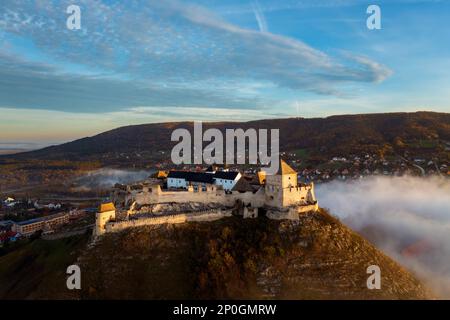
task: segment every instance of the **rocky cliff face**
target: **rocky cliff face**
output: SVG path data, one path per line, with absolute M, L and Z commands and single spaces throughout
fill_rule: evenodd
M 239 216 L 211 222 L 136 228 L 104 236 L 97 245 L 86 251 L 79 259 L 82 272 L 82 290 L 73 298 L 156 299 L 188 299 L 217 298 L 252 299 L 422 299 L 431 297 L 427 291 L 413 275 L 377 249 L 366 240 L 343 225 L 324 211 L 302 214 L 300 221 L 275 221 L 264 218 L 243 220 Z M 366 283 L 369 276 L 366 271 L 369 265 L 378 265 L 381 270 L 381 290 L 368 290 Z

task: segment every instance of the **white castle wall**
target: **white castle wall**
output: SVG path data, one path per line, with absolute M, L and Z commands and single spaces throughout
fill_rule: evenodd
M 314 188 L 313 184 L 309 185 L 305 185 L 293 187 L 282 188 L 278 186 L 274 185 L 265 185 L 265 203 L 267 206 L 281 208 L 290 206 L 295 205 L 302 205 L 315 202 L 316 200 L 314 193 Z
M 110 222 L 106 223 L 105 228 L 105 232 L 109 233 L 112 232 L 116 232 L 132 227 L 144 226 L 149 225 L 171 224 L 175 224 L 189 222 L 214 221 L 226 217 L 231 216 L 231 210 L 222 210 L 218 209 L 192 213 L 182 213 L 174 215 L 170 215 L 157 217 L 140 218 L 140 219 L 116 222 Z
M 260 188 L 256 193 L 250 192 L 239 192 L 235 191 L 230 195 L 226 195 L 230 197 L 231 197 L 231 203 L 234 204 L 239 200 L 245 205 L 247 206 L 249 203 L 251 207 L 254 207 L 259 208 L 264 206 L 265 204 L 265 195 L 264 188 Z
M 314 204 L 290 207 L 287 211 L 272 210 L 268 210 L 267 213 L 267 217 L 271 219 L 278 220 L 298 220 L 299 218 L 299 213 L 314 212 L 318 210 L 319 208 L 317 203 Z
M 282 206 L 285 207 L 293 205 L 310 203 L 316 201 L 315 196 L 311 193 L 313 189 L 313 185 L 308 185 L 306 186 L 300 186 L 288 188 L 283 189 Z
M 113 211 L 100 212 L 96 213 L 96 218 L 94 230 L 94 236 L 98 236 L 102 235 L 105 231 L 105 226 L 108 221 L 115 219 L 115 210 L 111 210 Z
M 184 203 L 193 202 L 207 204 L 215 203 L 226 206 L 234 206 L 237 202 L 241 202 L 245 206 L 260 208 L 265 206 L 277 208 L 284 208 L 292 206 L 307 205 L 316 202 L 314 191 L 314 184 L 300 186 L 283 188 L 277 185 L 267 185 L 256 192 L 242 192 L 234 191 L 230 193 L 225 191 L 214 186 L 208 186 L 205 192 L 200 189 L 195 192 L 191 186 L 188 190 L 178 191 L 162 191 L 160 186 L 148 187 L 144 187 L 142 192 L 129 194 L 125 202 L 133 203 L 130 213 L 133 211 L 135 205 L 146 205 L 162 203 Z
M 187 214 L 187 221 L 190 222 L 214 221 L 221 219 L 225 217 L 231 217 L 232 215 L 231 210 L 220 210 L 220 208 L 217 212 L 217 210 L 213 210 L 209 212 L 199 213 Z
M 258 217 L 258 208 L 268 208 L 267 217 L 274 219 L 298 219 L 298 213 L 318 210 L 318 204 L 315 198 L 313 184 L 286 188 L 273 184 L 259 189 L 256 193 L 250 192 L 239 192 L 235 191 L 226 193 L 223 189 L 218 190 L 215 186 L 208 186 L 206 191 L 199 190 L 194 192 L 192 186 L 186 191 L 162 191 L 160 186 L 144 187 L 141 192 L 133 192 L 128 194 L 126 201 L 133 203 L 128 213 L 133 213 L 135 205 L 145 205 L 163 203 L 183 203 L 194 202 L 207 204 L 215 203 L 233 208 L 238 203 L 242 203 L 244 218 Z M 211 221 L 220 219 L 226 216 L 231 216 L 231 210 L 224 210 L 216 209 L 207 211 L 184 213 L 154 217 L 142 218 L 132 220 L 113 222 L 107 220 L 114 219 L 114 215 L 110 212 L 97 215 L 96 226 L 94 234 L 98 236 L 106 232 L 115 232 L 126 228 L 147 225 L 171 224 L 184 223 L 190 221 Z
M 144 190 L 144 192 L 134 194 L 130 199 L 138 205 L 145 205 L 161 203 L 171 203 L 169 202 L 182 203 L 195 202 L 207 204 L 212 203 L 217 203 L 226 206 L 234 206 L 237 200 L 239 200 L 246 205 L 250 204 L 253 207 L 262 207 L 265 203 L 265 195 L 264 188 L 262 188 L 255 193 L 251 192 L 240 192 L 234 191 L 231 193 L 227 193 L 223 190 L 219 190 L 214 187 L 209 187 L 206 191 L 198 190 L 200 191 L 194 191 L 190 189 L 186 191 L 163 191 L 159 188 L 156 188 L 151 191 Z
M 160 203 L 167 203 L 171 202 L 180 203 L 194 202 L 203 203 L 219 203 L 228 206 L 233 206 L 233 200 L 231 197 L 227 197 L 224 190 L 219 190 L 214 186 L 208 186 L 206 191 L 201 190 L 195 191 L 191 188 L 186 191 L 162 191 L 158 185 L 157 187 L 146 189 L 144 188 L 143 192 L 130 196 L 130 200 L 135 201 L 139 205 L 144 205 Z
M 204 204 L 218 204 L 222 206 L 238 208 L 245 218 L 253 218 L 257 217 L 261 207 L 265 209 L 268 217 L 272 219 L 299 219 L 299 213 L 319 210 L 314 191 L 314 184 L 304 185 L 298 185 L 296 172 L 286 174 L 266 176 L 266 184 L 256 192 L 240 192 L 236 191 L 228 192 L 222 189 L 218 189 L 216 185 L 207 185 L 206 190 L 199 188 L 195 192 L 192 186 L 188 186 L 187 190 L 173 191 L 175 190 L 162 191 L 160 185 L 152 185 L 148 183 L 135 187 L 118 188 L 113 191 L 113 199 L 121 206 L 131 206 L 128 212 L 129 216 L 135 213 L 136 206 L 169 203 L 187 203 L 192 202 Z M 222 210 L 218 209 L 194 213 L 190 212 L 177 214 L 123 221 L 108 221 L 115 218 L 108 213 L 98 214 L 96 221 L 95 235 L 100 235 L 105 232 L 114 232 L 131 227 L 150 225 L 184 223 L 190 221 L 211 221 L 220 219 L 226 216 L 231 216 L 231 210 Z

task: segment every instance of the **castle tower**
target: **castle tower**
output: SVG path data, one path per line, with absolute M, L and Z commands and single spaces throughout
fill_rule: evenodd
M 106 232 L 105 227 L 106 223 L 110 221 L 115 219 L 115 210 L 116 210 L 114 205 L 111 201 L 110 203 L 105 203 L 100 205 L 98 212 L 96 214 L 96 218 L 94 230 L 94 236 L 99 236 L 105 233 Z
M 280 159 L 280 163 L 279 168 L 276 174 L 271 176 L 267 176 L 266 179 L 266 183 L 279 186 L 283 189 L 297 186 L 297 172 L 288 165 L 285 161 Z
M 266 204 L 269 206 L 276 207 L 280 208 L 286 205 L 285 197 L 290 195 L 291 190 L 297 188 L 297 172 L 288 165 L 284 160 L 280 160 L 279 171 L 274 175 L 267 175 L 266 178 L 265 190 L 266 196 Z

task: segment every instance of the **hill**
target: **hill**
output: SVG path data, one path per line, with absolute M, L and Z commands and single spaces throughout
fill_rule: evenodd
M 136 228 L 113 234 L 107 234 L 93 247 L 84 250 L 78 259 L 82 272 L 82 291 L 69 293 L 65 288 L 65 274 L 45 269 L 56 256 L 51 254 L 37 256 L 33 255 L 24 261 L 24 251 L 20 255 L 14 252 L 0 258 L 0 264 L 9 266 L 0 272 L 1 298 L 18 297 L 49 298 L 98 299 L 219 299 L 223 298 L 242 299 L 422 299 L 431 297 L 415 277 L 360 236 L 343 225 L 323 210 L 316 213 L 303 215 L 299 222 L 277 221 L 260 218 L 252 220 L 233 217 L 213 222 Z M 366 286 L 366 267 L 374 264 L 381 268 L 381 290 L 368 290 Z M 66 253 L 55 261 L 75 261 L 76 257 Z M 74 252 L 73 240 L 64 244 L 70 247 L 69 252 Z M 34 278 L 34 286 L 29 285 Z
M 261 120 L 246 122 L 224 122 L 204 123 L 204 130 L 213 127 L 221 130 L 239 128 L 247 129 L 252 128 L 280 129 L 280 151 L 292 151 L 307 150 L 309 159 L 313 161 L 315 157 L 322 157 L 326 155 L 336 155 L 362 151 L 371 152 L 388 151 L 393 149 L 400 152 L 411 150 L 417 153 L 417 149 L 426 152 L 444 152 L 444 143 L 450 141 L 450 113 L 418 112 L 412 113 L 369 114 L 332 116 L 325 118 L 300 118 Z M 193 122 L 174 122 L 128 126 L 119 128 L 96 135 L 60 145 L 29 152 L 12 155 L 3 155 L 0 159 L 28 160 L 32 159 L 51 160 L 91 161 L 100 161 L 105 165 L 130 165 L 137 167 L 142 166 L 150 162 L 167 159 L 167 154 L 175 144 L 170 141 L 171 132 L 177 128 L 187 128 L 192 130 Z
M 51 241 L 39 239 L 31 239 L 29 243 L 7 253 L 0 251 L 0 271 L 0 300 L 9 299 L 36 299 L 55 298 L 62 299 L 71 297 L 67 290 L 63 290 L 65 284 L 66 268 L 76 261 L 77 257 L 85 248 L 89 238 L 90 237 L 86 234 L 64 239 Z

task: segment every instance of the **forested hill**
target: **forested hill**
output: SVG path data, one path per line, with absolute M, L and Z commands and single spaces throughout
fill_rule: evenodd
M 298 118 L 263 120 L 244 122 L 209 122 L 203 124 L 204 130 L 213 127 L 221 130 L 239 128 L 263 128 L 280 130 L 280 145 L 281 151 L 289 151 L 301 149 L 307 149 L 311 150 L 310 154 L 334 154 L 364 151 L 375 151 L 385 148 L 400 151 L 423 147 L 431 148 L 433 152 L 442 152 L 445 148 L 445 144 L 450 141 L 450 113 L 418 112 L 414 113 L 401 113 L 346 115 L 334 116 L 323 118 Z M 75 141 L 34 151 L 1 157 L 5 159 L 28 160 L 34 159 L 53 160 L 98 160 L 108 162 L 121 157 L 125 158 L 131 156 L 136 163 L 139 157 L 146 161 L 166 157 L 175 143 L 170 138 L 174 128 L 186 128 L 192 130 L 193 122 L 173 122 L 169 123 L 146 124 L 122 127 L 99 134 L 95 136 L 83 138 Z

